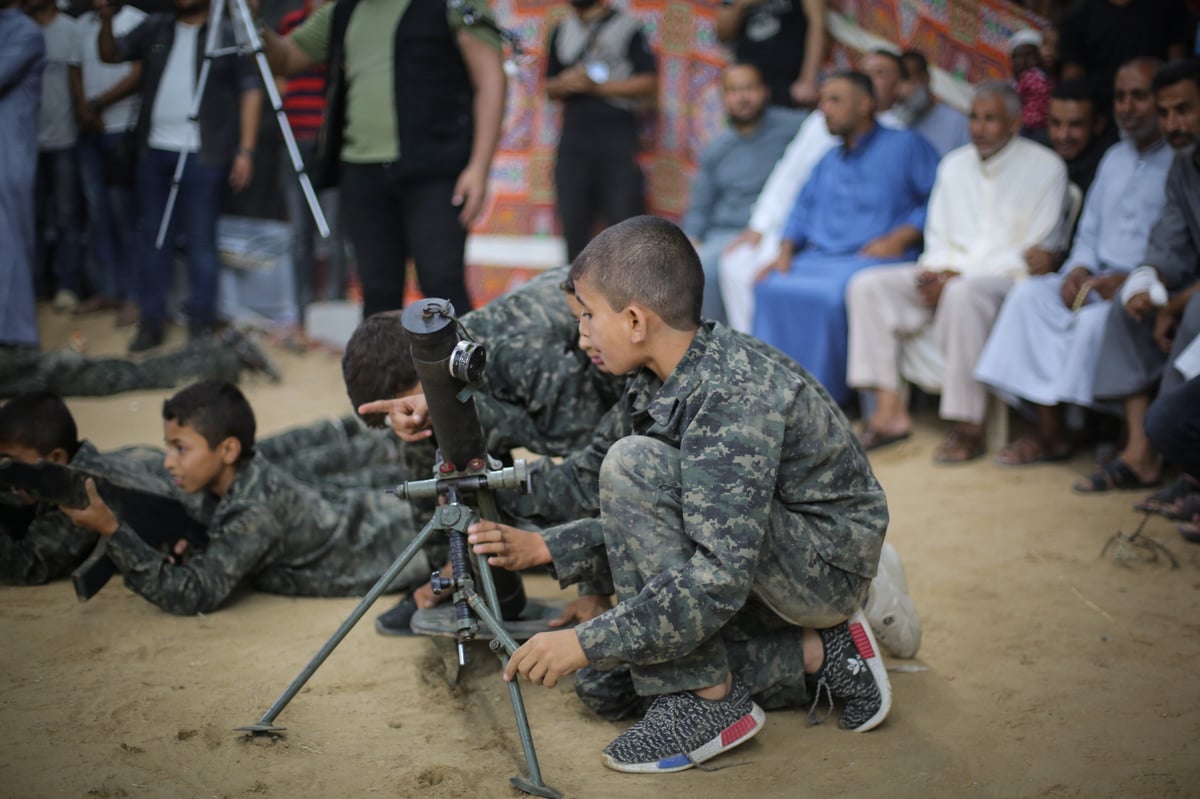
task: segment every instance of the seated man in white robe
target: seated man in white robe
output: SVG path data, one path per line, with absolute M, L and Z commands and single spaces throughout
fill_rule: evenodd
M 1092 381 L 1098 358 L 1107 307 L 1130 271 L 1140 264 L 1151 230 L 1165 202 L 1165 182 L 1174 154 L 1160 133 L 1151 84 L 1159 62 L 1143 57 L 1122 66 L 1115 76 L 1114 113 L 1123 138 L 1105 154 L 1087 196 L 1071 253 L 1058 272 L 1032 278 L 1017 286 L 1005 300 L 976 368 L 975 377 L 1009 401 L 1033 403 L 1038 413 L 1037 432 L 1018 439 L 1000 453 L 998 461 L 1008 466 L 1069 459 L 1072 451 L 1064 410 L 1065 404 L 1092 406 Z
M 856 274 L 848 285 L 849 341 L 848 381 L 851 387 L 872 392 L 876 406 L 860 436 L 867 450 L 908 437 L 913 423 L 902 398 L 898 365 L 901 342 L 932 323 L 939 351 L 945 362 L 940 409 L 941 417 L 956 424 L 935 453 L 935 461 L 945 463 L 967 462 L 985 453 L 982 424 L 986 408 L 986 390 L 973 377 L 976 362 L 1005 295 L 1028 272 L 1023 253 L 1029 247 L 1044 240 L 1060 219 L 1068 185 L 1065 163 L 1053 151 L 1019 136 L 1022 105 L 1010 83 L 987 80 L 976 87 L 969 120 L 973 146 L 954 151 L 942 159 L 929 204 L 923 253 L 916 264 L 870 268 Z

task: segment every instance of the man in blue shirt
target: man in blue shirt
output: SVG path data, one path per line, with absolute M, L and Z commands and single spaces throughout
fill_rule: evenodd
M 877 104 L 871 80 L 862 72 L 838 72 L 822 86 L 820 107 L 831 133 L 841 139 L 841 145 L 822 157 L 798 197 L 784 229 L 779 258 L 764 270 L 755 293 L 754 335 L 788 354 L 812 372 L 839 403 L 847 400 L 846 369 L 847 326 L 844 299 L 846 284 L 854 273 L 869 266 L 910 260 L 918 253 L 929 195 L 936 175 L 938 156 L 931 144 L 915 133 L 881 127 L 875 120 Z
M 699 167 L 692 180 L 689 207 L 682 221 L 682 228 L 698 249 L 705 276 L 703 317 L 725 323 L 726 317 L 717 271 L 721 253 L 749 223 L 752 208 L 768 177 L 805 118 L 804 113 L 767 105 L 770 95 L 758 68 L 748 64 L 733 64 L 725 69 L 722 81 L 722 96 L 729 127 L 712 141 L 701 154 Z

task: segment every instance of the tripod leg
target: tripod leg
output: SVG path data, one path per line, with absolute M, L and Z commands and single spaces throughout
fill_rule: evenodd
M 254 53 L 256 63 L 294 170 L 300 183 L 303 194 L 318 231 L 322 238 L 329 238 L 330 229 L 300 154 L 290 125 L 287 120 L 275 82 L 264 52 L 263 46 L 245 0 L 232 0 L 241 23 L 241 30 L 246 37 L 249 47 Z
M 224 14 L 224 0 L 212 0 L 205 46 L 204 58 L 193 96 L 188 120 L 198 126 L 199 113 L 218 39 L 220 28 L 220 21 Z M 164 247 L 168 230 L 176 202 L 188 152 L 186 148 L 180 152 L 172 178 L 172 182 L 156 239 L 156 248 L 160 250 Z
M 235 729 L 253 734 L 262 733 L 277 733 L 287 728 L 273 726 L 273 722 L 373 604 L 388 588 L 393 580 L 397 577 L 431 537 L 442 530 L 430 521 L 387 570 L 330 638 L 257 723 Z
M 529 775 L 528 781 L 520 776 L 511 778 L 512 784 L 524 792 L 549 799 L 561 799 L 562 793 L 544 784 L 518 680 L 514 680 L 507 683 L 519 736 Z M 481 583 L 488 601 L 484 603 L 477 594 L 469 593 L 468 598 L 472 608 L 489 628 L 504 651 L 496 650 L 503 668 L 507 666 L 509 656 L 518 649 L 516 641 L 503 629 L 493 575 L 485 556 L 476 556 L 476 564 Z

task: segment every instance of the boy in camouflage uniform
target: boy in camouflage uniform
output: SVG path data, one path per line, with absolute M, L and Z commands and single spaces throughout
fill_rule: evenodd
M 215 611 L 242 581 L 261 591 L 293 596 L 354 596 L 366 593 L 417 534 L 410 505 L 380 492 L 348 492 L 338 503 L 327 500 L 254 452 L 254 413 L 239 390 L 229 383 L 205 382 L 188 387 L 163 403 L 164 431 L 168 447 L 165 465 L 179 490 L 201 497 L 208 523 L 209 546 L 181 563 L 168 562 L 111 512 L 88 480 L 89 507 L 63 510 L 75 523 L 108 538 L 108 554 L 123 572 L 127 587 L 165 610 L 182 615 Z M 421 552 L 394 581 L 395 590 L 427 580 L 431 563 Z
M 278 372 L 266 354 L 252 341 L 231 326 L 222 331 L 219 338 L 192 343 L 176 352 L 139 360 L 120 358 L 94 358 L 69 350 L 42 353 L 32 348 L 0 346 L 0 398 L 38 391 L 47 391 L 63 396 L 104 396 L 138 390 L 171 389 L 188 382 L 206 379 L 237 381 L 243 371 L 262 372 L 278 383 Z
M 489 454 L 505 458 L 513 448 L 523 448 L 543 455 L 562 456 L 581 448 L 589 441 L 598 421 L 619 397 L 623 378 L 601 372 L 578 346 L 577 323 L 566 302 L 563 285 L 570 267 L 560 267 L 548 270 L 479 309 L 465 314 L 459 320 L 471 338 L 485 345 L 487 356 L 484 378 L 474 395 Z M 394 398 L 416 386 L 416 377 L 399 311 L 366 318 L 348 343 L 343 360 L 343 372 L 351 402 L 357 407 L 372 401 Z M 383 414 L 366 414 L 363 420 L 374 427 L 384 425 Z
M 563 285 L 570 267 L 552 268 L 480 309 L 465 314 L 460 320 L 470 337 L 488 348 L 484 379 L 474 395 L 488 452 L 505 459 L 513 448 L 525 448 L 545 455 L 564 455 L 586 444 L 602 416 L 616 402 L 623 379 L 600 371 L 577 345 L 577 321 L 570 310 Z M 399 312 L 385 312 L 366 318 L 348 341 L 343 360 L 343 374 L 350 399 L 367 426 L 378 427 L 386 424 L 386 415 L 368 410 L 373 401 L 405 397 L 419 405 L 427 422 L 428 415 Z M 375 627 L 382 634 L 407 634 L 412 616 L 419 607 L 431 607 L 439 601 L 425 585 L 378 618 Z M 420 431 L 403 435 L 410 453 L 410 474 L 429 474 L 429 468 L 411 462 L 423 455 L 431 466 L 433 450 L 425 441 L 433 432 L 425 424 Z M 580 610 L 572 606 L 569 616 Z
M 654 698 L 643 718 L 604 749 L 608 767 L 629 773 L 684 770 L 748 740 L 763 726 L 763 709 L 807 702 L 843 700 L 841 727 L 865 732 L 883 722 L 891 706 L 890 687 L 869 626 L 859 609 L 874 575 L 888 522 L 886 500 L 850 427 L 802 373 L 758 352 L 720 326 L 709 328 L 699 322 L 704 280 L 695 251 L 678 227 L 655 217 L 637 217 L 605 230 L 588 245 L 571 270 L 583 312 L 579 331 L 608 371 L 633 374 L 623 397 L 589 447 L 554 469 L 565 501 L 590 496 L 601 514 L 534 533 L 484 521 L 472 526 L 470 542 L 493 565 L 516 570 L 549 563 L 562 584 L 608 578 L 619 601 L 615 608 L 572 629 L 535 635 L 512 656 L 504 676 L 548 685 L 581 668 L 576 690 L 592 706 L 612 716 L 634 709 L 636 696 Z
M 28 463 L 46 460 L 104 476 L 110 481 L 178 499 L 199 522 L 208 523 L 203 501 L 180 493 L 163 465 L 165 452 L 157 447 L 137 446 L 102 453 L 87 440 L 79 441 L 75 420 L 61 398 L 49 392 L 33 392 L 15 397 L 0 409 L 0 453 Z M 365 431 L 354 416 L 317 422 L 272 436 L 256 445 L 256 451 L 296 479 L 313 487 L 328 499 L 337 501 L 346 491 L 389 488 L 409 478 L 415 459 L 405 456 L 409 448 L 389 431 Z M 0 495 L 4 536 L 0 540 L 0 583 L 24 585 L 41 584 L 67 576 L 88 556 L 99 538 L 96 532 L 75 526 L 61 510 L 42 503 L 28 505 L 13 495 Z M 431 467 L 418 460 L 422 478 L 430 473 Z
M 162 466 L 162 451 L 148 447 L 132 447 L 102 454 L 89 442 L 79 440 L 76 425 L 70 412 L 59 396 L 39 391 L 14 398 L 0 408 L 0 453 L 27 463 L 46 460 L 106 475 L 115 481 L 165 495 L 171 495 L 174 487 Z M 0 583 L 19 585 L 38 585 L 66 576 L 86 559 L 98 541 L 96 532 L 75 526 L 66 515 L 55 508 L 39 504 L 24 517 L 23 527 L 20 522 L 0 535 Z M 9 509 L 13 506 L 16 495 L 6 494 L 1 500 Z

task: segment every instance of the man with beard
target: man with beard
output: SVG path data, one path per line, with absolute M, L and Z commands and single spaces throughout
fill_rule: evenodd
M 1007 398 L 1035 405 L 1040 422 L 1035 433 L 1018 439 L 999 454 L 999 463 L 1013 466 L 1069 458 L 1071 449 L 1064 410 L 1067 404 L 1092 406 L 1092 380 L 1097 363 L 1105 357 L 1100 347 L 1108 306 L 1131 270 L 1141 262 L 1152 227 L 1165 203 L 1165 183 L 1174 155 L 1158 128 L 1152 82 L 1159 62 L 1152 58 L 1139 58 L 1122 66 L 1115 77 L 1115 118 L 1123 138 L 1105 154 L 1086 199 L 1071 254 L 1058 272 L 1034 277 L 1017 286 L 1006 299 L 976 367 L 976 378 Z
M 141 264 L 138 332 L 128 349 L 134 353 L 162 345 L 167 296 L 173 274 L 174 244 L 179 234 L 185 235 L 189 286 L 187 303 L 190 340 L 201 340 L 212 335 L 216 321 L 216 303 L 220 263 L 217 248 L 217 222 L 223 187 L 227 184 L 239 192 L 250 183 L 261 110 L 262 91 L 251 59 L 229 51 L 211 58 L 197 120 L 190 117 L 207 40 L 209 0 L 175 0 L 175 13 L 154 13 L 126 35 L 115 37 L 112 21 L 117 9 L 111 1 L 97 7 L 101 24 L 98 41 L 99 57 L 107 63 L 142 61 L 141 102 L 136 130 L 140 153 L 134 191 L 140 214 L 141 238 L 145 250 Z M 174 209 L 161 249 L 156 243 L 174 173 L 181 153 L 188 154 Z M 235 43 L 233 27 L 229 19 L 218 20 L 217 48 L 228 51 Z
M 563 102 L 563 119 L 555 169 L 555 183 L 559 217 L 566 240 L 568 261 L 573 261 L 591 238 L 597 215 L 608 226 L 644 212 L 644 180 L 636 161 L 637 139 L 636 102 L 655 99 L 658 87 L 657 66 L 638 19 L 606 4 L 606 0 L 569 0 L 575 12 L 552 29 L 547 47 L 546 93 L 550 99 Z
M 1191 59 L 1169 63 L 1157 72 L 1153 84 L 1159 120 L 1165 139 L 1177 151 L 1166 180 L 1166 202 L 1151 232 L 1141 266 L 1131 272 L 1107 312 L 1101 347 L 1103 354 L 1096 367 L 1093 392 L 1096 399 L 1122 403 L 1128 432 L 1126 443 L 1116 457 L 1074 487 L 1077 491 L 1090 493 L 1155 486 L 1161 480 L 1162 458 L 1152 447 L 1143 427 L 1146 411 L 1155 389 L 1165 393 L 1182 383 L 1183 377 L 1175 367 L 1175 360 L 1200 331 L 1200 276 L 1197 266 L 1200 255 L 1200 167 L 1196 159 L 1196 145 L 1200 138 L 1200 61 Z
M 1028 273 L 1022 254 L 1032 244 L 1043 241 L 1060 219 L 1067 190 L 1066 166 L 1054 152 L 1018 135 L 1021 125 L 1021 101 L 1009 83 L 992 79 L 976 86 L 969 123 L 974 145 L 951 152 L 939 165 L 924 231 L 924 250 L 915 264 L 869 268 L 852 277 L 845 292 L 849 323 L 849 356 L 846 377 L 851 387 L 869 392 L 876 405 L 860 436 L 865 449 L 875 449 L 911 436 L 912 421 L 901 393 L 900 352 L 907 339 L 932 325 L 939 354 L 943 360 L 939 415 L 955 425 L 933 456 L 939 463 L 962 463 L 984 455 L 983 423 L 987 401 L 986 389 L 973 379 L 977 359 L 1006 293 Z
M 692 180 L 690 203 L 681 226 L 698 250 L 705 275 L 703 318 L 726 322 L 717 271 L 720 255 L 724 249 L 748 224 L 752 207 L 770 173 L 804 120 L 803 113 L 767 106 L 768 90 L 757 68 L 747 64 L 733 64 L 726 68 L 722 80 L 722 96 L 729 127 L 712 141 L 701 155 L 698 169 Z
M 797 197 L 784 228 L 778 258 L 760 272 L 754 298 L 753 334 L 797 360 L 823 384 L 837 403 L 847 401 L 845 288 L 852 275 L 867 267 L 912 260 L 917 255 L 939 159 L 931 145 L 916 133 L 884 127 L 876 119 L 876 101 L 873 83 L 863 72 L 838 72 L 822 85 L 820 108 L 830 133 L 841 143 L 820 160 Z
M 927 59 L 919 50 L 907 50 L 900 57 L 905 74 L 898 90 L 900 98 L 893 112 L 904 126 L 926 138 L 942 156 L 954 149 L 971 143 L 966 116 L 937 99 L 931 91 L 931 77 Z

